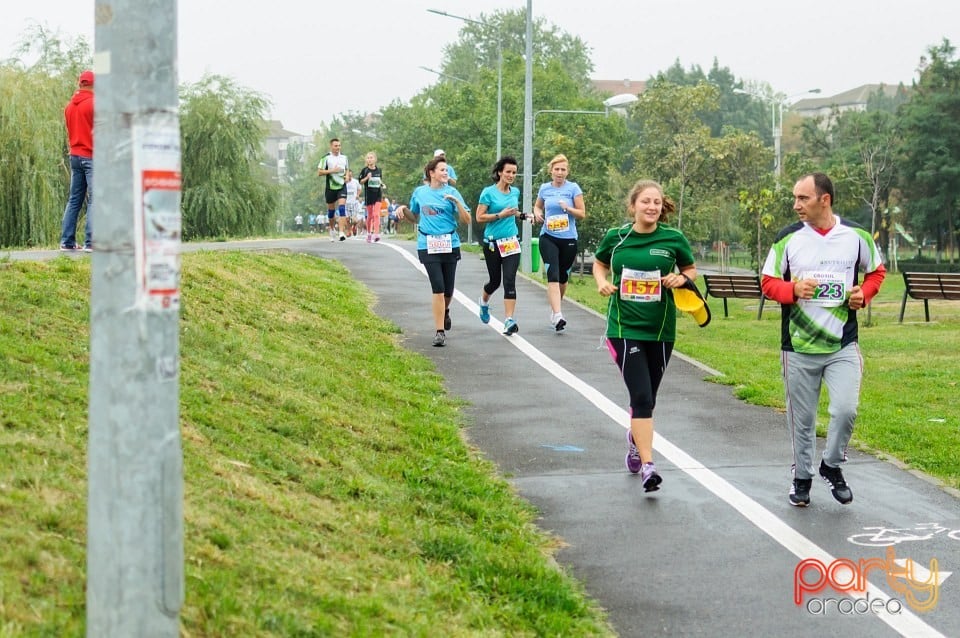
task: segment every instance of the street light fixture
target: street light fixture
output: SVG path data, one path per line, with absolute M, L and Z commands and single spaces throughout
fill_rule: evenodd
M 419 68 L 426 71 L 441 77 L 459 82 L 468 83 L 468 80 L 455 76 L 438 71 L 425 66 L 419 66 Z
M 603 101 L 604 108 L 609 112 L 610 109 L 617 109 L 621 110 L 628 105 L 638 101 L 637 95 L 629 93 L 623 93 L 612 96 Z

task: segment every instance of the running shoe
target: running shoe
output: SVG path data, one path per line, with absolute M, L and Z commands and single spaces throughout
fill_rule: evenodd
M 446 309 L 444 317 L 444 330 L 450 330 L 452 326 L 452 323 L 449 311 L 449 309 Z
M 503 334 L 510 336 L 518 332 L 519 328 L 517 322 L 512 318 L 507 318 L 504 323 L 504 327 Z
M 657 472 L 654 462 L 643 463 L 641 470 L 643 485 L 645 492 L 657 491 L 662 481 L 661 477 Z
M 432 345 L 435 347 L 441 347 L 445 346 L 445 335 L 444 331 L 437 331 L 434 339 Z
M 849 504 L 853 499 L 853 495 L 851 489 L 847 486 L 840 468 L 833 468 L 826 465 L 822 460 L 819 470 L 819 474 L 830 487 L 832 496 L 841 504 Z
M 628 443 L 628 451 L 625 458 L 625 463 L 628 471 L 634 474 L 639 473 L 643 464 L 633 440 L 632 436 L 632 432 L 628 429 L 626 434 Z
M 488 303 L 484 303 L 481 296 L 479 303 L 479 316 L 481 321 L 486 324 L 490 321 L 489 305 Z
M 93 253 L 93 249 L 92 245 L 85 245 L 83 248 L 83 252 Z
M 551 323 L 554 328 L 556 332 L 563 332 L 567 323 L 563 317 L 561 313 L 556 313 L 551 315 Z
M 366 242 L 368 243 L 372 243 L 373 239 L 371 234 L 367 234 L 366 238 Z
M 60 251 L 73 251 L 77 250 L 77 246 L 70 246 L 63 244 L 61 244 L 59 248 Z
M 806 507 L 810 502 L 810 491 L 812 484 L 812 479 L 798 479 L 794 478 L 791 487 L 789 494 L 789 500 L 792 505 L 799 507 Z
M 346 240 L 346 237 L 344 233 L 340 233 L 339 237 L 339 241 L 343 242 L 344 241 Z
M 378 242 L 382 239 L 381 238 L 380 234 L 376 234 L 374 237 L 374 242 Z

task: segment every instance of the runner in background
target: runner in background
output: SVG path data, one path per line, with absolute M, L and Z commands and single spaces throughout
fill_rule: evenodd
M 350 227 L 350 236 L 356 236 L 365 230 L 365 213 L 359 199 L 361 186 L 358 180 L 354 178 L 352 170 L 347 169 L 345 177 L 346 181 L 345 187 L 347 195 L 345 204 Z
M 492 170 L 493 184 L 482 190 L 476 212 L 477 223 L 485 224 L 482 241 L 484 258 L 490 280 L 483 285 L 479 303 L 479 317 L 484 324 L 490 320 L 489 301 L 492 294 L 503 284 L 505 317 L 503 333 L 509 336 L 519 331 L 519 327 L 514 318 L 516 303 L 516 276 L 520 261 L 521 251 L 516 220 L 523 216 L 519 210 L 519 189 L 513 186 L 517 174 L 518 166 L 516 159 L 510 156 L 504 156 L 497 161 Z
M 382 180 L 382 171 L 377 165 L 377 155 L 373 152 L 368 152 L 365 157 L 365 165 L 359 175 L 359 181 L 364 189 L 364 203 L 366 211 L 367 225 L 367 242 L 380 242 L 382 193 L 385 185 Z
M 559 153 L 549 163 L 552 180 L 540 186 L 534 208 L 534 219 L 542 225 L 539 241 L 539 249 L 547 277 L 547 297 L 551 309 L 550 322 L 557 333 L 564 331 L 567 323 L 562 313 L 561 303 L 566 290 L 569 274 L 578 253 L 577 221 L 585 218 L 586 213 L 582 190 L 575 182 L 568 181 L 569 163 L 567 157 Z
M 340 242 L 346 238 L 346 228 L 347 222 L 345 204 L 347 195 L 345 174 L 348 167 L 347 158 L 341 154 L 341 141 L 337 138 L 331 138 L 330 143 L 330 151 L 321 161 L 318 166 L 318 176 L 325 177 L 325 197 L 331 241 L 337 240 L 333 223 L 336 216 Z
M 452 326 L 449 308 L 454 293 L 457 263 L 460 259 L 460 238 L 457 230 L 458 222 L 470 223 L 470 212 L 458 190 L 448 184 L 446 161 L 436 156 L 426 165 L 424 173 L 429 183 L 417 187 L 412 194 L 409 207 L 400 205 L 397 210 L 398 218 L 408 217 L 413 223 L 418 225 L 417 239 L 419 260 L 424 265 L 432 290 L 431 308 L 436 331 L 432 346 L 443 347 L 446 341 L 446 333 Z

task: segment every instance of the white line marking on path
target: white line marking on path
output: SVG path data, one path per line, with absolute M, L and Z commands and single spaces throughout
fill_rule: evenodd
M 800 559 L 815 558 L 826 564 L 832 563 L 836 558 L 795 530 L 775 515 L 658 433 L 654 434 L 654 447 L 662 456 L 735 510 L 766 534 Z M 630 415 L 600 392 L 571 373 L 517 334 L 505 339 L 556 378 L 581 395 L 617 424 L 627 429 Z M 871 583 L 867 584 L 871 599 L 884 600 L 884 605 L 875 615 L 903 636 L 913 637 L 947 638 L 904 607 L 898 616 L 886 612 L 886 602 L 891 597 Z M 386 245 L 398 252 L 426 277 L 426 272 L 415 256 L 396 244 L 388 243 Z M 479 306 L 459 290 L 455 290 L 455 298 L 473 314 L 479 313 Z M 502 333 L 503 324 L 491 316 L 490 327 Z

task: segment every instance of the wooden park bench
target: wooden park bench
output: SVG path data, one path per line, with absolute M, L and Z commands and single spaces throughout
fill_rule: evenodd
M 756 299 L 759 303 L 757 319 L 761 319 L 765 299 L 762 292 L 760 277 L 755 274 L 743 275 L 721 274 L 703 274 L 707 295 L 723 299 L 724 316 L 728 318 L 728 311 L 727 298 Z
M 936 273 L 914 272 L 903 272 L 905 287 L 900 313 L 899 322 L 903 322 L 906 304 L 908 296 L 914 299 L 922 300 L 924 304 L 925 321 L 930 322 L 930 317 L 928 303 L 930 299 L 960 300 L 960 273 Z

